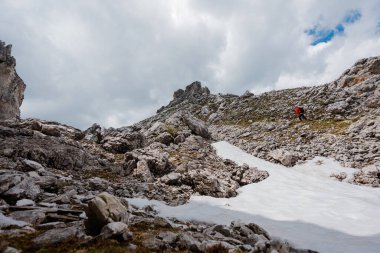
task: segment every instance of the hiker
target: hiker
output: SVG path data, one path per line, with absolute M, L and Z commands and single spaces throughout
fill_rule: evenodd
M 304 120 L 302 119 L 307 120 L 305 116 L 304 115 L 304 109 L 301 107 L 297 105 L 295 108 L 295 112 L 300 121 Z

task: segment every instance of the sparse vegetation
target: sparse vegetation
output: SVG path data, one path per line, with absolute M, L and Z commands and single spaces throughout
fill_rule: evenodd
M 206 248 L 205 253 L 228 253 L 229 251 L 229 249 L 224 246 L 223 245 L 219 243 L 220 244 L 216 244 Z
M 165 130 L 173 136 L 175 137 L 176 135 L 177 137 L 178 131 L 179 130 L 171 126 L 167 126 L 166 125 Z
M 328 133 L 337 135 L 342 134 L 346 131 L 349 126 L 351 125 L 352 121 L 348 120 L 342 120 L 329 119 L 325 120 L 321 120 L 307 121 L 303 124 L 310 126 L 310 130 L 320 133 Z

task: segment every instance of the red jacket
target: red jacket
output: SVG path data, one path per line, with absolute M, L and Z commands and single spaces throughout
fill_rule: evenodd
M 298 116 L 301 112 L 301 111 L 300 107 L 297 106 L 295 109 L 295 112 Z

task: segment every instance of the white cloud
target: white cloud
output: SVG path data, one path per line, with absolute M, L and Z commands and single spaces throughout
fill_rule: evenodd
M 48 0 L 3 0 L 0 21 L 0 39 L 12 44 L 17 61 L 17 70 L 28 86 L 22 111 L 22 117 L 36 117 L 54 120 L 84 128 L 95 122 L 109 126 L 118 126 L 135 122 L 153 114 L 161 106 L 168 103 L 174 91 L 196 80 L 203 80 L 213 92 L 242 94 L 246 90 L 258 92 L 284 88 L 318 84 L 334 80 L 345 69 L 361 58 L 380 54 L 380 34 L 377 26 L 380 20 L 380 3 L 376 0 L 361 1 L 347 0 L 343 5 L 341 1 L 294 0 L 290 1 L 273 0 L 269 1 L 247 0 L 232 1 L 226 0 L 211 1 L 195 0 L 132 0 L 124 1 L 118 0 L 106 2 L 99 0 L 70 0 L 63 2 Z M 335 27 L 350 10 L 359 10 L 363 17 L 356 22 L 346 26 L 344 34 L 335 37 L 328 43 L 309 46 L 313 39 L 305 34 L 305 30 L 318 24 L 324 27 Z

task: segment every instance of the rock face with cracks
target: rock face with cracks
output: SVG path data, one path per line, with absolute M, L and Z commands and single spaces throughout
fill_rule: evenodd
M 22 80 L 18 75 L 15 68 L 16 64 L 16 60 L 11 54 L 12 45 L 6 45 L 4 42 L 0 41 L 0 120 L 19 118 L 20 116 L 20 112 L 19 107 L 21 106 L 24 96 L 24 91 L 26 86 Z

